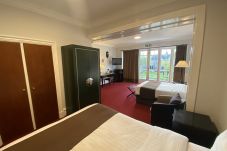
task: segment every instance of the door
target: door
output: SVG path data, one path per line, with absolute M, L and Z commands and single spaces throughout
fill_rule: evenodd
M 28 74 L 31 93 L 34 113 L 36 125 L 37 128 L 40 128 L 50 123 L 55 121 L 59 118 L 57 100 L 56 87 L 55 82 L 54 69 L 52 55 L 52 51 L 51 46 L 28 44 L 24 43 L 24 50 L 27 69 Z
M 89 48 L 77 48 L 75 52 L 77 62 L 76 64 L 78 80 L 77 79 L 79 90 L 78 88 L 79 94 L 79 104 L 80 108 L 82 108 L 88 105 L 99 102 L 99 89 L 100 81 L 99 83 L 100 78 L 99 63 L 99 51 L 95 49 Z M 91 85 L 85 83 L 88 78 L 92 78 L 93 80 Z
M 73 48 L 69 46 L 63 46 L 62 49 L 62 59 L 64 83 L 65 97 L 66 109 L 67 115 L 68 115 L 77 111 L 78 110 L 79 110 L 78 98 L 77 81 L 77 74 L 74 74 L 77 72 L 74 72 L 76 64 L 76 62 L 74 53 L 75 51 L 73 46 Z
M 148 71 L 149 71 L 147 67 L 148 62 L 147 61 L 148 56 L 148 52 L 147 50 L 143 50 L 138 53 L 140 53 L 139 58 L 139 79 L 144 80 L 148 79 L 147 78 Z
M 0 42 L 0 99 L 0 134 L 3 140 L 4 145 L 5 144 L 22 136 L 32 131 L 33 129 L 32 121 L 31 116 L 29 105 L 28 97 L 26 87 L 24 71 L 21 52 L 20 45 L 19 43 L 7 42 Z
M 159 66 L 158 65 L 159 55 L 158 55 L 159 53 L 157 49 L 152 49 L 150 52 L 150 54 L 149 65 L 150 63 L 149 68 L 149 73 L 148 71 L 149 75 L 149 80 L 157 80 L 158 78 L 158 70 Z
M 162 48 L 161 50 L 160 65 L 160 81 L 170 81 L 169 78 L 170 80 L 171 68 L 171 61 L 172 53 L 171 55 L 172 51 L 171 48 Z

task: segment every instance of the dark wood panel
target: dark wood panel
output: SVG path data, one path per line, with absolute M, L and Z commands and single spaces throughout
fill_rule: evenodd
M 73 113 L 79 109 L 78 100 L 77 102 L 78 97 L 77 84 L 77 75 L 74 68 L 76 64 L 74 58 L 75 57 L 74 52 L 75 51 L 72 47 L 64 46 L 62 48 L 62 60 L 64 79 L 64 87 L 65 93 L 66 109 L 67 115 Z
M 31 91 L 35 119 L 37 128 L 43 127 L 44 126 L 50 123 L 55 121 L 59 118 L 58 111 L 57 98 L 55 80 L 53 62 L 52 55 L 52 51 L 50 46 L 39 45 L 29 44 L 24 44 L 24 49 L 25 55 L 28 74 Z
M 4 42 L 0 42 L 0 99 L 0 133 L 2 137 L 4 143 L 7 143 L 20 137 L 32 131 L 33 129 L 32 121 L 31 116 L 28 99 L 25 80 L 23 65 L 20 47 L 20 43 Z

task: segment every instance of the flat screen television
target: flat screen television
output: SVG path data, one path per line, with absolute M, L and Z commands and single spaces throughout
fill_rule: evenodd
M 112 65 L 122 65 L 122 58 L 112 58 Z

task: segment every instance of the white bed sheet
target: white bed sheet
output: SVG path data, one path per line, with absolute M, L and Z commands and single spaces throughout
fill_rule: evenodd
M 174 83 L 164 82 L 160 82 L 160 85 L 156 88 L 155 95 L 156 98 L 161 95 L 168 95 L 173 96 L 177 94 L 178 93 L 179 93 L 182 99 L 186 100 L 187 89 L 187 85 L 183 84 Z M 141 83 L 135 87 L 135 93 L 136 95 L 140 95 L 140 88 L 144 86 L 146 83 L 146 87 L 152 88 L 152 84 L 158 82 L 152 81 L 145 81 Z
M 96 150 L 99 151 L 130 151 L 187 151 L 188 143 L 188 138 L 172 131 L 153 126 L 147 124 L 133 119 L 120 113 L 118 113 L 102 125 L 73 148 L 71 151 L 92 151 Z
M 210 151 L 210 149 L 203 147 L 193 143 L 189 143 L 188 146 L 188 151 Z

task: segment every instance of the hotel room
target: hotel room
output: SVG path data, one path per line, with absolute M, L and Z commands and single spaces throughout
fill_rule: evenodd
M 221 0 L 124 0 L 70 0 L 55 1 L 33 0 L 0 0 L 0 7 L 0 58 L 0 151 L 20 151 L 31 150 L 44 151 L 57 150 L 62 151 L 77 150 L 81 151 L 88 150 L 117 150 L 186 151 L 225 151 L 227 147 L 227 94 L 227 73 L 225 69 L 227 53 L 225 45 L 227 38 L 226 22 L 224 18 L 226 14 L 227 0 Z

